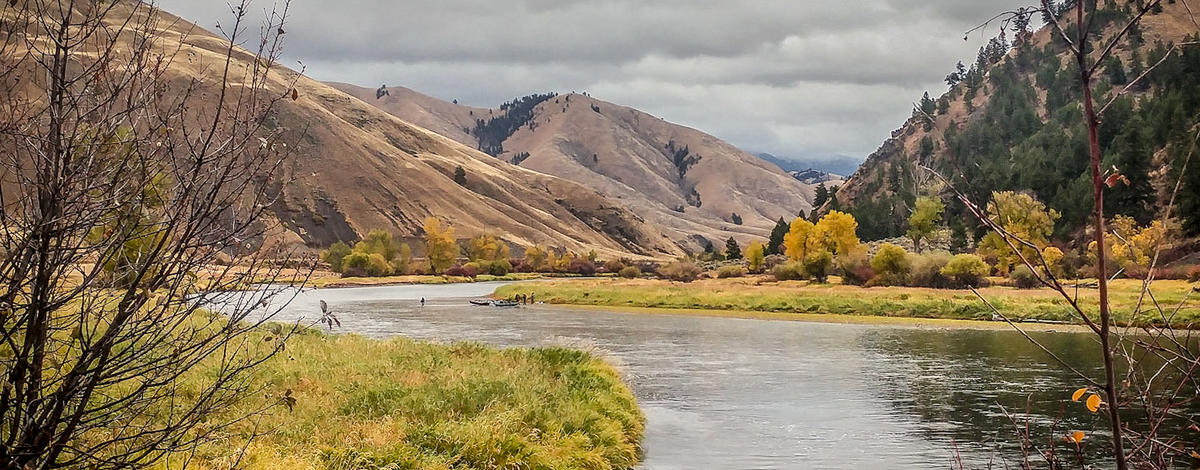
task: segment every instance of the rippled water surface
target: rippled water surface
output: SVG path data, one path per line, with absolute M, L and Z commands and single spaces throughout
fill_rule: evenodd
M 644 469 L 949 468 L 956 448 L 968 464 L 985 465 L 995 457 L 998 442 L 1016 442 L 1001 405 L 1021 414 L 1029 402 L 1035 410 L 1057 409 L 1077 383 L 1067 371 L 1051 362 L 1019 335 L 1006 331 L 944 330 L 886 326 L 850 325 L 580 311 L 550 306 L 509 309 L 469 306 L 464 298 L 488 295 L 499 284 L 466 284 L 445 286 L 397 286 L 309 291 L 292 303 L 279 319 L 314 316 L 322 298 L 339 314 L 345 329 L 376 337 L 400 335 L 418 339 L 479 341 L 498 346 L 564 345 L 596 348 L 620 365 L 647 417 Z M 1096 349 L 1090 337 L 1075 333 L 1041 333 L 1037 338 L 1087 371 L 1097 360 L 1079 353 Z M 1093 417 L 1077 408 L 1066 408 L 1065 421 L 1091 430 Z

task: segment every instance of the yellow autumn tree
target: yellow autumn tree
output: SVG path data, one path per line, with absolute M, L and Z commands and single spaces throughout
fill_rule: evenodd
M 744 254 L 747 261 L 749 271 L 757 273 L 762 271 L 765 263 L 765 253 L 766 249 L 765 244 L 759 241 L 755 241 L 748 245 Z
M 557 258 L 554 264 L 555 271 L 562 272 L 566 272 L 568 269 L 578 256 L 574 252 L 568 251 L 561 256 Z
M 831 211 L 820 219 L 814 227 L 812 236 L 816 239 L 817 245 L 837 256 L 845 256 L 853 253 L 860 249 L 861 242 L 857 236 L 857 222 L 852 215 L 838 211 Z
M 814 228 L 814 224 L 803 218 L 797 218 L 791 223 L 789 231 L 784 237 L 785 254 L 791 259 L 797 261 L 803 261 L 812 250 L 816 244 L 816 240 L 813 236 Z
M 986 211 L 989 219 L 1017 238 L 1031 243 L 1038 248 L 1024 248 L 1021 254 L 1031 261 L 1036 259 L 1037 252 L 1045 248 L 1049 237 L 1053 231 L 1055 223 L 1061 216 L 1057 211 L 1050 209 L 1030 194 L 1007 191 L 993 193 L 993 198 L 987 205 Z M 980 242 L 978 252 L 983 255 L 997 259 L 996 267 L 1000 274 L 1005 275 L 1020 261 L 1020 257 L 997 232 L 987 234 Z
M 543 245 L 535 245 L 530 247 L 526 248 L 524 258 L 525 263 L 527 263 L 533 271 L 541 271 L 547 268 L 547 261 L 548 251 Z
M 460 251 L 455 239 L 453 226 L 444 225 L 436 218 L 430 217 L 425 219 L 424 224 L 426 251 L 432 274 L 443 273 L 447 269 L 453 266 L 459 255 Z
M 1058 277 L 1063 275 L 1062 262 L 1064 258 L 1064 253 L 1059 248 L 1052 246 L 1047 246 L 1042 252 L 1042 257 L 1054 276 Z
M 1109 259 L 1122 269 L 1128 271 L 1140 268 L 1148 268 L 1156 249 L 1168 243 L 1169 230 L 1166 224 L 1160 220 L 1154 220 L 1147 226 L 1141 228 L 1133 218 L 1121 215 L 1115 217 L 1110 224 L 1110 232 L 1105 236 Z M 1090 242 L 1088 249 L 1089 259 L 1094 263 L 1096 259 L 1096 242 Z
M 838 211 L 831 211 L 814 224 L 803 218 L 798 218 L 792 223 L 789 231 L 784 238 L 785 254 L 791 259 L 797 261 L 805 261 L 810 255 L 825 252 L 838 256 L 846 256 L 859 250 L 861 243 L 857 235 L 857 222 L 852 215 Z
M 467 254 L 470 261 L 494 261 L 507 260 L 509 256 L 510 250 L 509 246 L 497 236 L 490 234 L 484 234 L 472 238 L 468 244 Z

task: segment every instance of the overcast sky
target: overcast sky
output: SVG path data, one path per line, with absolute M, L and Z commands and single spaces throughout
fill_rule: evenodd
M 997 26 L 963 40 L 963 32 L 1001 11 L 1033 3 L 1029 0 L 492 0 L 293 0 L 286 41 L 288 64 L 303 61 L 310 77 L 374 87 L 383 84 L 406 86 L 439 98 L 489 108 L 512 98 L 542 91 L 586 91 L 596 98 L 632 107 L 715 135 L 747 150 L 791 157 L 853 156 L 861 158 L 872 152 L 910 114 L 911 104 L 927 89 L 936 97 L 946 89 L 942 79 L 959 59 L 968 63 Z M 210 29 L 220 20 L 232 19 L 226 0 L 159 0 L 159 6 Z M 254 9 L 270 7 L 270 0 L 257 0 Z

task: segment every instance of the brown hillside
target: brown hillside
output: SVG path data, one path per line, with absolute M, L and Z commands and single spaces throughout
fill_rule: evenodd
M 792 218 L 798 211 L 810 211 L 815 186 L 801 183 L 773 165 L 701 131 L 676 125 L 642 112 L 575 93 L 549 99 L 535 107 L 533 119 L 505 140 L 500 158 L 511 162 L 517 154 L 530 154 L 519 166 L 574 181 L 621 201 L 678 242 L 689 243 L 696 249 L 696 235 L 718 242 L 732 236 L 743 241 L 765 238 L 778 217 Z M 474 124 L 474 118 L 493 116 L 501 111 L 461 107 L 409 91 L 374 101 L 374 90 L 342 84 L 331 84 L 347 93 L 372 98 L 366 101 L 403 119 L 424 124 L 428 128 L 449 129 L 445 135 L 468 145 L 478 145 L 475 137 L 461 130 Z M 696 159 L 681 175 L 674 155 L 687 148 L 687 158 Z M 733 223 L 734 212 L 744 220 L 741 226 Z M 427 119 L 441 119 L 438 123 L 427 123 Z
M 459 238 L 492 232 L 517 245 L 541 244 L 584 253 L 594 249 L 602 256 L 636 255 L 662 257 L 678 255 L 682 251 L 651 224 L 621 204 L 583 186 L 556 177 L 517 167 L 400 119 L 322 83 L 301 77 L 296 86 L 298 100 L 286 100 L 270 118 L 271 125 L 283 128 L 292 153 L 279 179 L 284 197 L 272 210 L 281 227 L 273 237 L 287 244 L 321 248 L 337 240 L 353 241 L 371 229 L 382 228 L 404 237 L 420 236 L 422 220 L 433 215 L 455 226 Z M 226 40 L 166 13 L 161 13 L 161 46 L 165 51 L 180 47 L 179 56 L 165 72 L 182 83 L 195 77 L 216 77 L 223 65 Z M 295 72 L 279 67 L 269 87 L 284 95 Z M 451 176 L 459 165 L 466 170 L 467 185 L 456 184 Z M 250 55 L 242 53 L 233 63 L 233 70 L 249 67 Z M 209 89 L 216 80 L 201 80 Z

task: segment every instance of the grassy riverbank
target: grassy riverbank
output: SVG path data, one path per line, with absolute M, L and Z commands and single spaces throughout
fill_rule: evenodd
M 748 277 L 731 279 L 708 279 L 685 284 L 659 280 L 638 279 L 570 280 L 515 284 L 499 288 L 494 295 L 504 298 L 520 293 L 534 293 L 536 300 L 554 304 L 597 306 L 708 310 L 739 312 L 766 312 L 780 314 L 814 314 L 972 320 L 990 320 L 993 312 L 970 291 L 899 287 L 862 288 L 853 286 L 813 284 L 801 281 L 775 282 L 762 278 Z M 1023 290 L 1007 287 L 989 287 L 979 291 L 1007 316 L 1014 319 L 1079 322 L 1067 303 L 1058 294 L 1046 289 Z M 1140 294 L 1140 281 L 1118 280 L 1113 283 L 1111 296 L 1117 321 L 1127 322 Z M 1157 302 L 1169 309 L 1175 309 L 1192 289 L 1192 284 L 1181 281 L 1158 281 L 1153 290 Z M 1200 319 L 1200 303 L 1190 297 L 1173 321 L 1177 325 L 1195 325 Z M 1098 295 L 1095 289 L 1079 288 L 1079 299 L 1084 306 L 1095 307 Z M 1148 323 L 1158 316 L 1146 311 L 1133 320 L 1138 323 Z
M 400 339 L 381 341 L 353 335 L 328 335 L 310 331 L 290 340 L 287 351 L 256 370 L 255 377 L 276 398 L 291 392 L 296 401 L 292 412 L 280 406 L 258 423 L 258 430 L 275 430 L 249 444 L 245 460 L 235 468 L 256 469 L 312 469 L 341 470 L 385 468 L 441 469 L 456 468 L 544 468 L 627 469 L 638 463 L 644 420 L 632 395 L 611 365 L 589 353 L 559 348 L 497 350 L 475 344 L 440 345 Z M 242 443 L 234 439 L 205 444 L 190 466 L 203 469 L 230 468 L 228 455 Z M 262 394 L 242 405 L 247 409 L 259 407 L 271 399 Z

